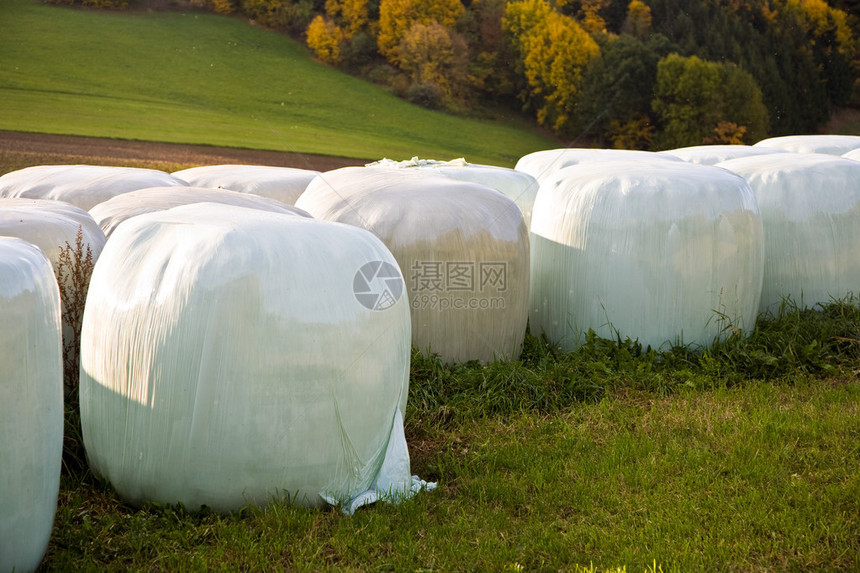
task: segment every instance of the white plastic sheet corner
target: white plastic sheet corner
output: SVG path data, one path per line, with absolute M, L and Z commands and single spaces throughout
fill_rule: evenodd
M 413 474 L 404 481 L 403 476 L 410 476 L 410 460 L 404 430 L 403 415 L 399 409 L 396 413 L 391 435 L 386 452 L 383 464 L 373 485 L 367 490 L 344 502 L 340 502 L 334 497 L 330 495 L 322 495 L 323 499 L 328 503 L 334 505 L 340 505 L 343 513 L 350 516 L 361 507 L 381 501 L 395 504 L 406 500 L 423 491 L 431 491 L 437 488 L 436 482 L 428 482 Z

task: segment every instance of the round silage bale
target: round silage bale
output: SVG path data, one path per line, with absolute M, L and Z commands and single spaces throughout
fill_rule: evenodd
M 0 512 L 0 572 L 34 571 L 44 556 L 50 538 L 58 498 L 63 436 L 63 406 L 60 310 L 58 287 L 50 263 L 38 247 L 18 238 L 0 237 L 0 381 Z
M 405 273 L 411 308 L 413 344 L 422 352 L 438 354 L 444 362 L 491 361 L 498 359 L 515 359 L 520 353 L 527 321 L 529 253 L 528 234 L 521 211 L 511 199 L 486 186 L 413 170 L 378 167 L 347 167 L 322 174 L 311 183 L 296 204 L 316 218 L 350 224 L 369 230 L 379 237 L 391 251 Z
M 860 148 L 860 136 L 817 134 L 815 135 L 802 135 L 782 136 L 765 139 L 755 143 L 754 147 L 774 148 L 796 153 L 815 153 L 840 156 L 849 151 Z
M 114 197 L 91 208 L 90 213 L 108 238 L 120 223 L 137 215 L 170 209 L 177 206 L 209 202 L 310 217 L 307 213 L 292 206 L 270 198 L 220 189 L 196 187 L 156 187 L 137 190 Z
M 84 210 L 88 210 L 97 204 L 105 201 L 114 196 L 141 188 L 163 186 L 185 186 L 185 182 L 164 172 L 151 169 L 109 166 L 79 165 L 42 165 L 22 169 L 0 176 L 0 197 L 55 200 L 67 202 Z
M 220 512 L 234 511 L 249 503 L 264 505 L 276 497 L 307 506 L 367 499 L 368 492 L 408 495 L 413 487 L 402 422 L 408 390 L 410 323 L 402 276 L 392 255 L 378 239 L 364 230 L 309 218 L 224 205 L 203 203 L 137 216 L 120 225 L 107 244 L 92 279 L 89 296 L 100 303 L 87 310 L 82 336 L 81 413 L 84 442 L 92 470 L 109 481 L 129 503 L 181 503 L 190 510 L 206 506 Z
M 569 166 L 589 163 L 609 161 L 638 162 L 643 161 L 649 163 L 656 161 L 680 161 L 680 159 L 667 155 L 648 151 L 608 149 L 574 148 L 559 148 L 533 152 L 520 158 L 514 169 L 532 175 L 541 185 L 545 179 L 552 178 L 557 171 Z
M 577 349 L 590 329 L 603 338 L 629 338 L 653 349 L 676 343 L 705 346 L 732 329 L 748 330 L 754 326 L 762 281 L 762 225 L 754 197 L 744 179 L 719 168 L 676 162 L 605 162 L 566 167 L 542 184 L 536 200 L 531 232 L 532 262 L 530 329 L 567 349 Z
M 192 186 L 228 189 L 232 191 L 268 197 L 292 206 L 312 179 L 320 173 L 314 170 L 273 166 L 222 164 L 195 167 L 175 172 L 171 174 Z
M 65 202 L 52 200 L 0 198 L 0 235 L 16 236 L 35 244 L 41 249 L 52 263 L 56 272 L 61 251 L 75 245 L 77 235 L 80 230 L 83 245 L 90 248 L 94 261 L 98 257 L 105 244 L 105 236 L 93 217 L 86 211 Z
M 747 178 L 759 206 L 764 226 L 765 252 L 764 276 L 760 312 L 774 311 L 786 296 L 801 306 L 812 306 L 845 297 L 849 293 L 856 293 L 860 282 L 860 163 L 845 158 L 824 154 L 789 153 L 757 157 L 740 158 L 724 162 L 717 165 Z
M 449 161 L 440 161 L 414 158 L 410 160 L 400 162 L 384 159 L 369 166 L 424 170 L 430 173 L 441 174 L 458 180 L 478 183 L 496 190 L 512 200 L 520 208 L 527 228 L 530 224 L 533 205 L 538 188 L 538 183 L 532 176 L 524 172 L 502 167 L 469 163 L 462 159 L 457 159 Z

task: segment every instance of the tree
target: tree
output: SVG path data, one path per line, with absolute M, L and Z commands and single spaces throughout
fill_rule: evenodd
M 433 21 L 428 24 L 416 22 L 406 31 L 398 46 L 398 65 L 410 78 L 414 85 L 432 85 L 440 91 L 443 97 L 451 97 L 457 95 L 458 88 L 466 82 L 468 63 L 466 42 L 462 37 L 437 22 Z
M 723 0 L 704 2 L 697 0 L 646 0 L 652 15 L 652 31 L 666 35 L 682 56 L 695 56 L 710 61 L 730 61 L 752 74 L 763 94 L 763 99 L 769 111 L 769 123 L 774 135 L 814 132 L 826 121 L 833 106 L 840 105 L 850 96 L 850 86 L 853 81 L 849 62 L 853 56 L 855 40 L 844 13 L 832 7 L 824 0 Z
M 341 61 L 341 48 L 342 44 L 346 38 L 346 33 L 338 26 L 330 20 L 321 15 L 317 15 L 311 22 L 306 32 L 307 38 L 307 44 L 324 63 L 337 64 Z
M 381 0 L 379 7 L 379 29 L 377 40 L 379 52 L 391 62 L 397 64 L 398 55 L 397 51 L 401 41 L 411 26 L 416 23 L 427 24 L 434 22 L 451 29 L 466 10 L 460 0 Z
M 789 0 L 788 6 L 797 16 L 798 20 L 805 29 L 811 54 L 826 86 L 828 100 L 831 105 L 844 105 L 851 96 L 854 79 L 851 72 L 850 63 L 856 49 L 856 44 L 847 21 L 847 14 L 843 11 L 832 8 L 823 0 Z
M 601 55 L 590 63 L 583 76 L 580 101 L 577 112 L 587 135 L 595 137 L 602 145 L 607 138 L 615 147 L 625 148 L 647 149 L 650 145 L 654 127 L 651 105 L 654 94 L 658 61 L 672 51 L 672 46 L 665 37 L 655 33 L 647 42 L 642 42 L 630 35 L 623 35 L 608 38 L 601 44 Z
M 662 129 L 656 136 L 656 145 L 661 148 L 683 147 L 702 144 L 720 130 L 724 133 L 728 123 L 736 124 L 732 136 L 740 135 L 745 143 L 754 143 L 767 135 L 767 111 L 762 103 L 761 92 L 752 76 L 735 65 L 703 61 L 695 56 L 685 58 L 673 53 L 662 59 L 658 64 L 657 71 L 656 96 L 652 104 Z
M 651 31 L 652 21 L 651 9 L 641 0 L 632 0 L 628 6 L 627 15 L 624 23 L 622 27 L 622 31 L 642 40 L 646 39 Z
M 347 37 L 351 38 L 357 33 L 367 27 L 369 20 L 369 13 L 368 0 L 326 0 L 325 5 L 326 15 L 336 24 L 345 30 Z
M 502 26 L 502 20 L 507 4 L 507 0 L 473 0 L 467 11 L 468 19 L 461 20 L 458 29 L 465 30 L 465 36 L 470 48 L 471 61 L 469 68 L 470 84 L 480 92 L 483 100 L 512 100 L 523 83 L 522 78 L 516 74 L 516 70 L 507 63 L 514 61 L 516 56 L 505 36 Z
M 367 36 L 365 31 L 369 23 L 369 13 L 368 0 L 326 0 L 325 5 L 326 16 L 318 15 L 311 21 L 306 31 L 307 44 L 323 62 L 334 64 L 354 64 L 361 59 L 359 53 L 363 48 L 358 46 Z M 361 40 L 356 42 L 357 37 Z
M 558 13 L 544 0 L 522 0 L 508 4 L 503 21 L 503 26 L 518 54 L 521 67 L 529 87 L 528 91 L 523 97 L 528 107 L 534 109 L 539 123 L 562 135 L 571 135 L 577 127 L 575 110 L 583 72 L 588 63 L 600 53 L 597 43 L 571 18 Z

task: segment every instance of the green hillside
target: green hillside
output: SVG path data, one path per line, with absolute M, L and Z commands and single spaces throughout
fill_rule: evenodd
M 411 105 L 374 85 L 326 67 L 312 60 L 306 48 L 285 36 L 263 30 L 244 20 L 203 13 L 94 11 L 42 5 L 35 0 L 1 0 L 0 11 L 0 129 L 327 154 L 366 159 L 422 157 L 440 159 L 463 157 L 472 162 L 511 166 L 522 154 L 559 145 L 514 118 L 505 123 L 464 119 Z

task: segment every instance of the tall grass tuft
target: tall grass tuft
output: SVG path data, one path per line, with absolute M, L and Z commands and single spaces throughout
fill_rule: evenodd
M 752 378 L 770 379 L 781 378 L 796 372 L 827 375 L 837 374 L 840 368 L 847 367 L 860 357 L 860 303 L 850 292 L 845 298 L 832 300 L 829 304 L 819 304 L 810 308 L 799 304 L 789 297 L 784 299 L 776 311 L 760 315 L 754 330 L 748 337 L 735 333 L 704 351 L 699 358 L 700 368 L 709 375 L 727 377 L 734 381 Z

